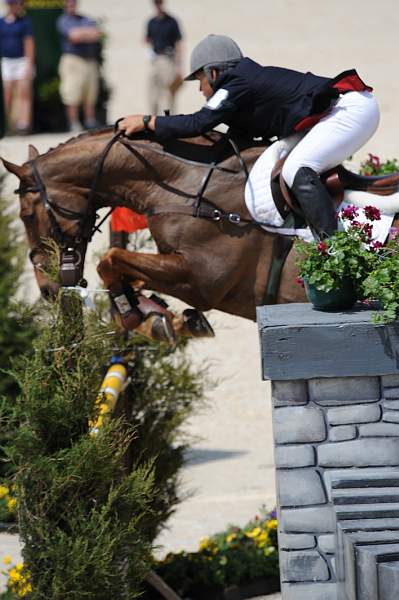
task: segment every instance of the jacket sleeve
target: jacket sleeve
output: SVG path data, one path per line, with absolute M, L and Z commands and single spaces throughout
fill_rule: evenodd
M 187 115 L 157 116 L 155 124 L 155 132 L 157 137 L 161 140 L 172 138 L 186 138 L 198 136 L 209 131 L 216 126 L 222 123 L 230 122 L 242 105 L 249 101 L 251 92 L 242 80 L 230 82 L 226 85 L 218 89 L 201 110 L 195 113 Z

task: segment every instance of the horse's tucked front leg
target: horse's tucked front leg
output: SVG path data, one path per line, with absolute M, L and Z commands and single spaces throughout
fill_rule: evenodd
M 160 255 L 129 252 L 121 249 L 113 248 L 101 259 L 97 271 L 110 291 L 111 299 L 123 327 L 130 330 L 134 329 L 147 337 L 174 344 L 177 335 L 183 335 L 191 337 L 210 337 L 214 335 L 212 328 L 202 313 L 194 309 L 186 309 L 182 314 L 177 315 L 168 310 L 166 304 L 159 298 L 155 296 L 148 298 L 137 291 L 144 287 L 166 293 L 176 293 L 176 288 L 187 287 L 187 272 L 183 257 L 176 255 Z

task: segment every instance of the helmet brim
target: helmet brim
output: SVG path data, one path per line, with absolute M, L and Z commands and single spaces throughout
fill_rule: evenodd
M 202 69 L 198 70 L 197 70 L 186 76 L 183 80 L 184 81 L 192 81 L 197 79 L 197 75 L 200 71 Z

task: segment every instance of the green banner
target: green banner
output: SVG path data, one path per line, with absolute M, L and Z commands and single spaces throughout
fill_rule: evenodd
M 27 0 L 26 4 L 27 10 L 44 9 L 62 9 L 64 4 L 63 0 Z

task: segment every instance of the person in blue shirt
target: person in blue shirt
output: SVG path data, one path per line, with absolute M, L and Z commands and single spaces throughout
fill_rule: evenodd
M 32 124 L 32 81 L 34 74 L 34 62 L 35 48 L 31 22 L 24 14 L 24 0 L 6 0 L 7 11 L 4 17 L 0 19 L 0 35 L 1 69 L 3 84 L 5 113 L 9 131 L 14 131 L 18 134 L 24 135 L 30 133 Z
M 66 113 L 70 132 L 78 132 L 82 130 L 79 118 L 80 106 L 83 106 L 84 121 L 85 127 L 89 129 L 97 126 L 95 110 L 98 93 L 99 83 L 98 44 L 102 34 L 95 21 L 90 18 L 77 13 L 77 0 L 64 0 L 64 12 L 57 20 L 57 29 L 61 37 L 62 53 L 59 66 L 60 84 L 60 92 L 62 100 L 66 108 Z
M 352 155 L 374 134 L 379 122 L 379 109 L 371 88 L 362 81 L 354 68 L 333 77 L 324 77 L 273 66 L 262 66 L 243 55 L 238 45 L 228 36 L 210 34 L 195 47 L 191 56 L 191 72 L 186 79 L 198 81 L 200 90 L 207 100 L 202 109 L 190 115 L 159 116 L 153 115 L 131 115 L 121 120 L 118 127 L 128 135 L 145 130 L 153 130 L 160 141 L 172 138 L 187 138 L 203 134 L 221 123 L 227 124 L 231 131 L 250 138 L 261 137 L 267 140 L 287 137 L 295 133 L 301 134 L 300 140 L 288 156 L 283 166 L 282 175 L 307 221 L 318 237 L 328 236 L 336 230 L 337 224 L 333 203 L 319 176 Z
M 150 48 L 151 65 L 148 84 L 149 88 L 149 103 L 151 112 L 155 114 L 168 109 L 173 114 L 175 107 L 175 95 L 182 82 L 181 70 L 182 50 L 182 36 L 179 25 L 176 19 L 165 11 L 163 0 L 153 0 L 156 11 L 156 15 L 148 21 L 146 31 L 146 42 Z

